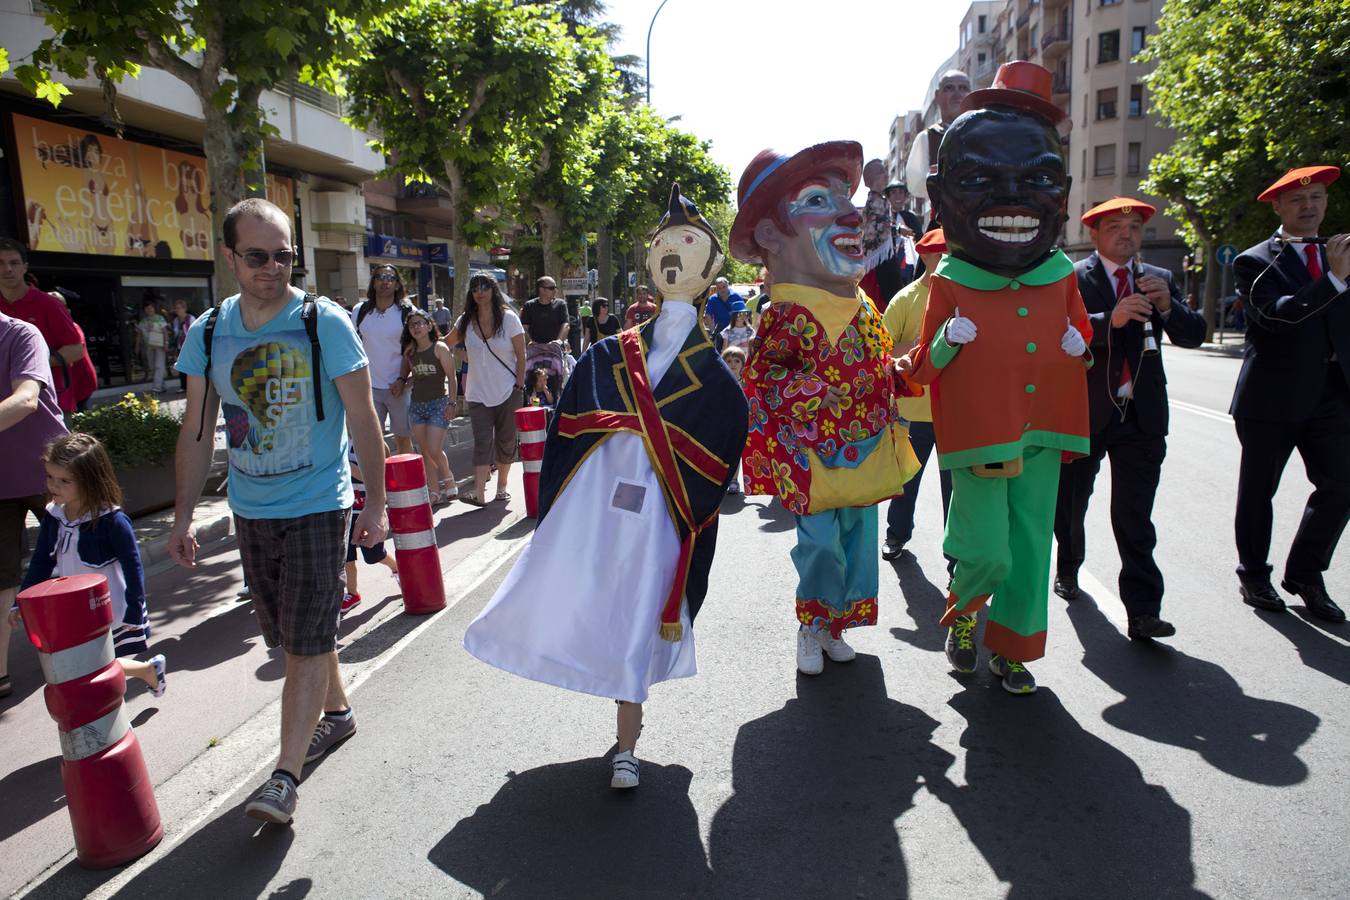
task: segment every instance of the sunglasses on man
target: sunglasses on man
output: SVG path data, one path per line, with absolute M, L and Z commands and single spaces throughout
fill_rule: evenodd
M 287 267 L 291 265 L 296 253 L 291 249 L 283 249 L 270 252 L 261 250 L 249 250 L 242 252 L 230 249 L 236 256 L 242 258 L 250 269 L 258 269 L 267 264 L 269 260 L 274 261 L 281 267 Z

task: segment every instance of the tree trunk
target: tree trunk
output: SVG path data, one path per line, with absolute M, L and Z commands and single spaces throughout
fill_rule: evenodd
M 557 249 L 558 236 L 561 230 L 561 216 L 557 208 L 547 204 L 535 203 L 540 216 L 541 232 L 541 248 L 544 266 L 544 273 L 560 281 L 562 277 L 563 261 Z M 563 295 L 560 284 L 559 296 Z
M 201 99 L 205 123 L 203 148 L 207 161 L 211 208 L 216 237 L 220 237 L 225 215 L 230 208 L 245 197 L 246 191 L 243 174 L 243 167 L 248 148 L 241 146 L 237 133 L 229 124 L 225 111 L 220 110 L 206 97 Z M 217 303 L 238 291 L 238 284 L 226 260 L 222 242 L 214 242 L 214 267 L 215 299 Z
M 600 295 L 612 300 L 614 271 L 613 270 L 612 241 L 608 228 L 601 228 L 597 232 L 597 248 L 598 290 Z
M 1215 241 L 1201 238 L 1202 258 L 1204 262 L 1204 273 L 1203 308 L 1206 325 L 1206 342 L 1212 341 L 1218 322 L 1218 302 L 1222 272 L 1222 268 L 1215 257 Z
M 469 279 L 470 247 L 457 233 L 451 244 L 455 277 L 453 283 L 452 310 L 456 317 L 463 311 L 467 303 Z

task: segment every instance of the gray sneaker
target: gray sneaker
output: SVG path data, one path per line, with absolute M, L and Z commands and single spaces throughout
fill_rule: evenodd
M 310 749 L 305 758 L 306 765 L 316 761 L 339 744 L 354 735 L 356 728 L 356 722 L 353 713 L 343 717 L 336 717 L 325 714 L 321 718 L 311 739 Z
M 989 661 L 989 668 L 992 673 L 1001 678 L 1002 687 L 1011 694 L 1021 695 L 1035 693 L 1037 686 L 1034 677 L 1021 662 L 997 655 L 992 655 Z
M 977 618 L 973 615 L 957 617 L 950 628 L 945 645 L 945 654 L 953 670 L 961 674 L 970 674 L 976 670 L 978 655 L 973 639 Z
M 275 824 L 289 824 L 292 820 L 298 797 L 298 793 L 295 786 L 289 779 L 274 775 L 253 796 L 245 807 L 245 814 L 251 817 Z

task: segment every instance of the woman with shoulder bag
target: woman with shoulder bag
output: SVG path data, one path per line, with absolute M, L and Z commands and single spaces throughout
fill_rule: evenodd
M 483 507 L 491 464 L 497 465 L 497 489 L 494 501 L 508 501 L 507 476 L 516 452 L 517 434 L 514 412 L 521 406 L 525 384 L 526 344 L 523 325 L 515 312 L 508 308 L 496 282 L 490 276 L 474 275 L 470 280 L 465 309 L 446 340 L 449 344 L 464 341 L 472 374 L 466 386 L 465 398 L 474 436 L 474 493 L 460 496 L 461 501 Z

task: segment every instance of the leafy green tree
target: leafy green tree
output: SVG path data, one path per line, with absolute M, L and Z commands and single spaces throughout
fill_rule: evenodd
M 249 180 L 260 190 L 262 139 L 277 132 L 268 122 L 260 100 L 263 91 L 292 78 L 334 91 L 337 67 L 352 51 L 352 36 L 370 27 L 383 10 L 386 0 L 298 0 L 284 4 L 245 0 L 43 0 L 44 19 L 54 33 L 34 50 L 31 62 L 15 68 L 15 76 L 37 96 L 57 106 L 70 91 L 58 78 L 82 79 L 91 73 L 101 82 L 115 109 L 116 85 L 128 76 L 136 77 L 143 65 L 161 69 L 189 86 L 199 100 L 205 122 L 203 148 L 207 159 L 212 211 L 218 214 L 247 195 Z M 222 294 L 233 290 L 234 283 L 217 247 L 216 274 Z
M 541 132 L 559 117 L 575 80 L 575 46 L 556 11 L 546 6 L 519 5 L 509 0 L 415 0 L 392 14 L 365 36 L 358 59 L 347 71 L 350 119 L 359 126 L 379 133 L 378 145 L 399 174 L 431 181 L 447 193 L 456 218 L 452 238 L 456 276 L 467 272 L 470 245 L 494 239 L 502 217 L 516 207 L 519 187 L 530 178 L 530 163 L 541 150 Z
M 1350 120 L 1350 0 L 1168 0 L 1145 53 L 1157 66 L 1147 79 L 1153 110 L 1177 136 L 1171 148 L 1152 159 L 1143 189 L 1169 199 L 1168 213 L 1179 219 L 1186 239 L 1203 250 L 1203 260 L 1210 261 L 1218 244 L 1228 242 L 1246 248 L 1269 234 L 1278 223 L 1254 197 L 1287 168 L 1322 163 L 1343 163 Z M 1350 230 L 1350 204 L 1344 184 L 1336 184 L 1323 232 L 1332 234 Z M 1205 310 L 1212 331 L 1220 280 L 1211 277 L 1205 280 Z

